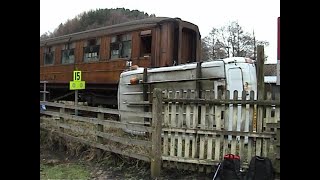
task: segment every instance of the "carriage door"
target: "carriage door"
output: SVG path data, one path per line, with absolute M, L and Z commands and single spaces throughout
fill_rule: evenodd
M 187 63 L 196 62 L 196 36 L 196 32 L 193 30 L 186 28 L 182 28 L 181 50 L 181 59 L 180 63 L 182 64 Z

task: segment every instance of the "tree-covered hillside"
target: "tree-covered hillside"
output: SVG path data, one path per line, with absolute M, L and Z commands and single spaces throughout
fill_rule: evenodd
M 101 27 L 120 23 L 127 22 L 133 20 L 142 19 L 150 17 L 155 17 L 155 14 L 148 15 L 148 13 L 145 13 L 138 10 L 131 10 L 123 8 L 109 9 L 101 9 L 91 10 L 87 12 L 83 12 L 74 18 L 64 23 L 61 23 L 53 32 L 49 32 L 49 31 L 45 33 L 40 36 L 40 40 L 59 36 L 68 34 L 87 30 Z

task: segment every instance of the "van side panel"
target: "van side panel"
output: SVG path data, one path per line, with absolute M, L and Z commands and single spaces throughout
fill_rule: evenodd
M 210 61 L 201 63 L 201 78 L 215 78 L 210 80 L 200 80 L 202 90 L 213 90 L 216 92 L 221 88 L 221 89 L 230 91 L 231 98 L 233 98 L 233 91 L 238 90 L 239 97 L 241 100 L 242 90 L 248 88 L 243 88 L 246 83 L 249 85 L 249 89 L 256 92 L 257 88 L 256 76 L 256 72 L 254 64 L 246 63 L 237 63 L 218 61 Z M 147 82 L 152 83 L 150 91 L 154 88 L 168 89 L 177 91 L 182 89 L 185 90 L 189 89 L 194 90 L 196 89 L 196 63 L 192 63 L 188 64 L 168 67 L 152 68 L 147 70 Z M 134 112 L 145 112 L 144 106 L 130 106 L 130 103 L 143 102 L 143 84 L 130 85 L 130 79 L 134 77 L 143 80 L 143 68 L 138 68 L 138 70 L 123 72 L 120 77 L 118 92 L 118 96 L 119 110 L 124 110 Z M 120 111 L 120 121 L 125 122 L 144 123 L 144 118 L 128 116 L 124 113 Z M 246 131 L 248 130 L 249 124 L 252 121 L 252 117 L 246 116 L 247 118 L 245 123 Z M 238 118 L 241 118 L 241 109 L 238 109 Z M 232 126 L 225 126 L 227 129 L 232 130 Z M 233 130 L 240 130 L 240 124 L 237 124 L 237 129 Z M 179 82 L 179 80 L 191 80 L 187 81 Z M 232 125 L 232 120 L 227 124 Z M 216 98 L 219 93 L 215 93 Z M 247 93 L 247 98 L 249 98 L 249 93 Z M 232 105 L 230 105 L 230 109 L 233 109 Z M 233 117 L 231 113 L 228 117 Z M 125 130 L 130 132 L 130 128 Z M 176 82 L 167 82 L 169 81 L 178 81 Z
M 254 64 L 246 63 L 232 63 L 226 65 L 227 86 L 227 90 L 231 91 L 230 92 L 230 99 L 233 99 L 233 93 L 236 89 L 238 92 L 238 99 L 241 100 L 242 98 L 242 91 L 244 90 L 248 91 L 247 94 L 246 99 L 250 99 L 250 92 L 252 89 L 255 93 L 255 98 L 256 100 L 257 85 L 256 70 Z M 229 105 L 229 116 L 228 127 L 227 127 L 229 131 L 240 131 L 241 121 L 241 113 L 242 113 L 240 104 L 238 107 L 234 107 L 231 103 L 231 105 Z M 246 112 L 245 128 L 245 132 L 249 132 L 249 126 L 252 122 L 252 117 L 249 117 L 249 112 Z M 233 114 L 234 108 L 237 108 L 238 112 L 237 113 L 237 120 L 236 129 L 233 129 L 233 124 L 232 126 L 233 118 Z M 245 137 L 245 142 L 248 142 L 248 137 Z M 228 139 L 231 140 L 231 136 L 228 136 Z M 237 137 L 238 139 L 241 137 Z

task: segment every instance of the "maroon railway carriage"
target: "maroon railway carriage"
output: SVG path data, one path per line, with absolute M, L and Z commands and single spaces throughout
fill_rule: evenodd
M 169 66 L 191 62 L 200 61 L 200 45 L 201 37 L 197 25 L 182 20 L 178 18 L 174 18 L 157 17 L 133 21 L 104 27 L 48 39 L 40 41 L 40 81 L 48 81 L 46 89 L 50 92 L 47 96 L 50 100 L 59 99 L 66 99 L 73 100 L 74 96 L 69 96 L 73 93 L 69 90 L 69 82 L 73 79 L 72 75 L 74 70 L 78 70 L 82 71 L 82 80 L 86 82 L 86 89 L 79 91 L 81 100 L 85 101 L 93 105 L 98 104 L 113 105 L 117 105 L 117 89 L 120 73 L 127 69 L 130 65 L 136 65 L 140 67 L 156 67 Z M 39 88 L 43 89 L 41 83 Z

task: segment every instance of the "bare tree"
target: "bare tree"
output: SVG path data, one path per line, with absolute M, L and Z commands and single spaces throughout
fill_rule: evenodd
M 215 51 L 216 51 L 215 47 L 216 39 L 216 34 L 217 30 L 216 28 L 212 28 L 211 32 L 209 34 L 210 38 L 209 36 L 209 40 L 211 43 L 211 50 L 212 58 L 215 59 L 216 57 Z
M 202 57 L 207 57 L 207 58 L 212 60 L 216 59 L 220 59 L 225 57 L 227 56 L 227 52 L 225 48 L 225 44 L 224 43 L 222 39 L 221 41 L 221 36 L 219 32 L 222 30 L 214 28 L 213 28 L 211 32 L 210 31 L 209 36 L 206 36 L 203 40 L 204 45 L 201 47 L 204 48 L 202 52 L 206 54 L 206 55 Z M 206 51 L 208 52 L 205 52 Z
M 205 44 L 202 46 L 206 48 L 201 52 L 208 53 L 203 51 L 208 50 L 209 58 L 213 60 L 228 57 L 249 57 L 255 59 L 256 55 L 256 45 L 263 45 L 267 46 L 270 44 L 266 41 L 257 41 L 254 34 L 247 33 L 243 29 L 237 21 L 234 21 L 224 26 L 219 28 L 213 28 L 209 35 L 203 39 Z
M 201 39 L 201 58 L 202 60 L 206 60 L 210 59 L 210 50 L 208 46 L 207 45 L 209 41 L 209 37 L 205 37 Z
M 52 33 L 48 31 L 49 32 L 46 32 L 40 36 L 40 40 L 43 40 L 53 37 L 53 34 Z

